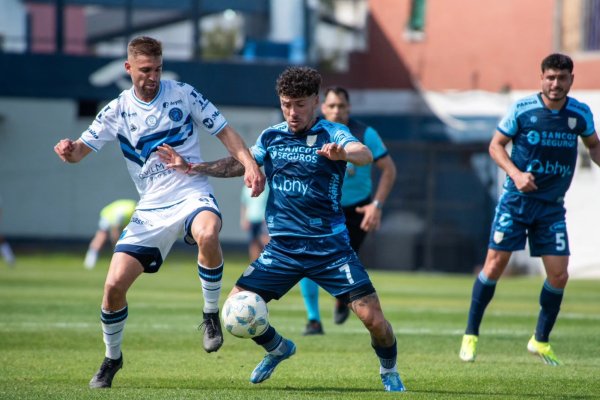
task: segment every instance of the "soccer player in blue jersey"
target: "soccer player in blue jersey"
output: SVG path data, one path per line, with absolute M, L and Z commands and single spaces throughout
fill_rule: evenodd
M 346 164 L 363 165 L 372 162 L 372 153 L 352 135 L 345 126 L 316 117 L 319 101 L 320 75 L 316 70 L 306 67 L 290 67 L 279 76 L 276 87 L 285 121 L 264 130 L 251 150 L 257 162 L 264 166 L 270 190 L 266 210 L 266 219 L 271 239 L 257 260 L 252 263 L 237 281 L 229 296 L 245 289 L 257 293 L 266 301 L 280 298 L 304 277 L 309 277 L 331 294 L 349 305 L 370 332 L 372 346 L 380 362 L 380 373 L 385 391 L 405 391 L 397 370 L 397 344 L 391 325 L 385 318 L 376 292 L 365 269 L 351 247 L 340 200 Z M 284 338 L 271 325 L 265 332 L 252 339 L 268 352 L 251 374 L 250 381 L 257 384 L 269 378 L 279 363 L 295 354 L 296 346 L 291 340 Z M 209 162 L 190 164 L 184 160 L 169 146 L 162 146 L 160 150 L 167 167 L 219 177 L 239 176 L 243 171 L 243 166 L 232 158 Z
M 547 365 L 560 365 L 559 361 L 549 343 L 549 336 L 557 318 L 568 278 L 569 245 L 565 218 L 564 197 L 571 183 L 576 165 L 578 137 L 580 137 L 587 148 L 593 161 L 600 166 L 600 144 L 595 129 L 592 114 L 588 106 L 568 96 L 574 78 L 572 61 L 567 55 L 551 54 L 541 62 L 541 92 L 522 99 L 514 103 L 505 117 L 501 120 L 489 146 L 490 156 L 506 173 L 503 192 L 499 200 L 492 225 L 487 255 L 484 266 L 474 283 L 468 320 L 459 355 L 462 360 L 469 362 L 475 361 L 480 326 L 485 309 L 493 297 L 497 283 L 506 267 L 513 251 L 524 249 L 527 238 L 529 242 L 531 256 L 542 258 L 547 277 L 541 290 L 539 301 L 541 307 L 535 332 L 527 344 L 528 352 L 539 356 Z M 507 154 L 506 146 L 512 142 L 512 155 Z
M 135 38 L 128 44 L 125 68 L 133 83 L 132 88 L 124 91 L 104 108 L 78 140 L 62 139 L 53 149 L 64 162 L 77 163 L 93 151 L 98 151 L 108 142 L 118 141 L 132 179 L 141 197 L 130 222 L 124 230 L 116 245 L 105 283 L 101 311 L 101 322 L 106 349 L 103 363 L 88 385 L 93 388 L 111 387 L 114 376 L 124 363 L 121 348 L 123 333 L 128 314 L 127 291 L 140 274 L 157 272 L 176 240 L 183 235 L 187 243 L 198 246 L 197 265 L 204 301 L 202 326 L 204 330 L 203 346 L 207 352 L 217 351 L 224 342 L 218 315 L 223 265 L 223 258 L 218 234 L 221 228 L 221 215 L 207 176 L 182 174 L 166 168 L 157 153 L 158 146 L 167 143 L 178 149 L 186 160 L 192 162 L 202 161 L 199 140 L 200 128 L 221 140 L 231 155 L 244 165 L 246 185 L 252 188 L 254 197 L 262 192 L 265 178 L 242 139 L 227 123 L 223 115 L 191 85 L 170 80 L 161 80 L 162 64 L 162 44 L 155 39 L 143 36 Z
M 343 124 L 347 126 L 352 134 L 369 148 L 373 154 L 374 162 L 363 166 L 355 166 L 349 162 L 345 174 L 341 201 L 349 234 L 351 246 L 357 254 L 368 232 L 376 231 L 380 226 L 383 206 L 393 186 L 396 176 L 396 170 L 394 162 L 376 130 L 355 119 L 350 117 L 350 98 L 347 90 L 343 87 L 335 86 L 325 89 L 321 112 L 327 120 Z M 318 285 L 309 279 L 303 279 L 300 283 L 302 294 L 307 311 L 308 322 L 303 335 L 324 334 L 320 317 L 319 306 L 319 294 Z M 334 310 L 334 323 L 343 324 L 349 316 L 349 307 L 337 299 Z M 380 176 L 375 193 L 372 193 L 372 168 L 374 164 L 380 171 Z

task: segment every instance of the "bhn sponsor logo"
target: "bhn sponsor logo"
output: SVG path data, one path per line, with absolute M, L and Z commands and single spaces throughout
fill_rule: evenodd
M 308 184 L 305 183 L 298 179 L 292 178 L 288 179 L 287 177 L 278 177 L 277 179 L 273 179 L 272 183 L 272 187 L 274 190 L 278 190 L 289 193 L 299 193 L 305 195 L 308 189 Z
M 561 164 L 557 161 L 555 162 L 547 161 L 544 163 L 539 160 L 535 159 L 529 164 L 526 171 L 539 174 L 559 175 L 562 177 L 570 176 L 573 172 L 571 166 Z

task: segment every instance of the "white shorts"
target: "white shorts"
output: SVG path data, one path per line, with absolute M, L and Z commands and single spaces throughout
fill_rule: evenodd
M 176 240 L 183 235 L 187 244 L 196 244 L 191 234 L 191 225 L 196 215 L 203 211 L 209 211 L 214 213 L 221 219 L 221 214 L 215 199 L 211 194 L 195 198 L 189 198 L 168 207 L 152 209 L 139 209 L 134 212 L 130 222 L 123 231 L 115 247 L 115 252 L 124 252 L 136 258 L 144 268 L 145 272 L 157 272 Z

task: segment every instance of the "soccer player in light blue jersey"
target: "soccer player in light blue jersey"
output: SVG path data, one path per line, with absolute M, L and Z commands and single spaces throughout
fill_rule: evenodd
M 104 108 L 78 140 L 62 139 L 53 149 L 64 162 L 77 163 L 93 151 L 98 151 L 108 142 L 118 141 L 131 177 L 137 188 L 140 198 L 132 218 L 117 242 L 105 283 L 101 311 L 101 323 L 106 347 L 104 360 L 89 384 L 92 388 L 110 388 L 114 377 L 123 364 L 121 348 L 124 329 L 128 314 L 127 291 L 141 274 L 157 272 L 176 240 L 183 235 L 187 243 L 198 247 L 197 266 L 204 300 L 202 329 L 204 328 L 203 347 L 208 352 L 218 351 L 224 341 L 218 315 L 223 266 L 223 258 L 218 234 L 221 228 L 221 214 L 207 177 L 199 174 L 191 175 L 177 173 L 165 167 L 157 152 L 159 145 L 167 143 L 179 150 L 187 161 L 201 161 L 199 139 L 200 129 L 222 141 L 229 153 L 245 166 L 245 184 L 251 188 L 255 197 L 264 189 L 264 176 L 241 138 L 212 103 L 190 85 L 170 80 L 161 80 L 162 64 L 162 44 L 155 39 L 143 36 L 135 38 L 128 44 L 125 68 L 133 83 L 132 88 L 124 91 Z
M 347 90 L 341 87 L 336 86 L 325 89 L 321 111 L 326 120 L 346 125 L 354 136 L 372 151 L 374 162 L 360 167 L 349 163 L 347 167 L 342 188 L 341 202 L 349 232 L 350 244 L 357 254 L 368 232 L 376 231 L 380 226 L 383 206 L 393 186 L 396 176 L 395 164 L 382 140 L 375 129 L 355 119 L 350 117 L 350 99 Z M 315 335 L 324 333 L 322 326 L 319 309 L 319 292 L 318 285 L 309 279 L 304 279 L 299 283 L 307 313 L 308 322 L 303 335 Z M 343 324 L 349 316 L 349 309 L 345 303 L 337 299 L 334 310 L 334 323 Z M 372 191 L 373 187 L 372 170 L 373 165 L 379 169 L 380 176 L 374 195 Z
M 490 155 L 506 175 L 503 192 L 500 198 L 492 225 L 487 255 L 484 266 L 474 283 L 468 320 L 459 355 L 462 360 L 470 362 L 475 361 L 480 326 L 485 309 L 493 297 L 497 283 L 506 267 L 513 251 L 524 249 L 528 238 L 531 256 L 542 258 L 547 276 L 540 293 L 539 302 L 541 306 L 535 331 L 527 345 L 528 352 L 539 356 L 547 365 L 560 365 L 559 361 L 549 343 L 549 337 L 558 315 L 568 278 L 569 245 L 565 216 L 564 197 L 571 183 L 576 166 L 578 137 L 580 137 L 587 148 L 593 161 L 600 166 L 600 144 L 595 129 L 592 114 L 588 106 L 568 96 L 574 78 L 572 61 L 567 55 L 551 54 L 541 62 L 541 92 L 519 100 L 513 104 L 508 113 L 500 122 L 489 146 Z M 512 142 L 512 151 L 510 156 L 505 148 Z
M 251 150 L 257 162 L 264 166 L 270 190 L 266 210 L 266 219 L 271 239 L 257 260 L 252 263 L 237 281 L 229 296 L 245 289 L 257 293 L 266 301 L 280 298 L 303 278 L 307 276 L 334 296 L 349 305 L 370 332 L 372 346 L 380 362 L 380 376 L 386 391 L 405 391 L 397 370 L 397 344 L 391 325 L 385 318 L 376 292 L 365 269 L 351 248 L 340 199 L 347 162 L 357 165 L 372 163 L 372 153 L 349 132 L 346 126 L 318 118 L 320 75 L 316 70 L 306 67 L 289 67 L 277 79 L 277 91 L 285 121 L 264 130 Z M 269 378 L 279 363 L 295 354 L 296 346 L 291 340 L 284 338 L 271 325 L 265 332 L 252 339 L 268 352 L 251 374 L 250 381 L 256 384 Z M 239 176 L 243 171 L 243 166 L 232 158 L 190 165 L 169 146 L 162 146 L 160 150 L 167 167 L 219 177 Z

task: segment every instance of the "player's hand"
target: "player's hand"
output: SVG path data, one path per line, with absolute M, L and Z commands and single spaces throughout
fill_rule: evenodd
M 511 177 L 516 187 L 519 191 L 524 193 L 533 191 L 539 189 L 535 183 L 535 179 L 534 175 L 529 172 L 520 172 Z
M 251 197 L 258 197 L 264 190 L 266 180 L 265 176 L 256 163 L 251 163 L 254 164 L 249 167 L 251 168 L 246 167 L 244 171 L 244 182 L 247 188 L 251 188 Z
M 159 157 L 162 161 L 166 163 L 166 167 L 169 168 L 175 169 L 182 172 L 186 172 L 188 170 L 189 164 L 181 157 L 177 151 L 173 149 L 170 145 L 166 144 L 161 144 L 157 149 L 157 153 Z
M 326 143 L 321 149 L 316 152 L 318 155 L 323 156 L 331 160 L 335 161 L 340 160 L 345 161 L 347 158 L 347 153 L 343 146 L 336 143 Z
M 380 228 L 381 220 L 381 211 L 373 202 L 368 204 L 360 207 L 356 207 L 356 212 L 364 215 L 360 225 L 361 229 L 366 232 L 370 232 L 378 230 Z
M 63 162 L 68 162 L 71 160 L 73 152 L 75 149 L 74 142 L 70 139 L 61 139 L 54 147 L 55 152 Z

